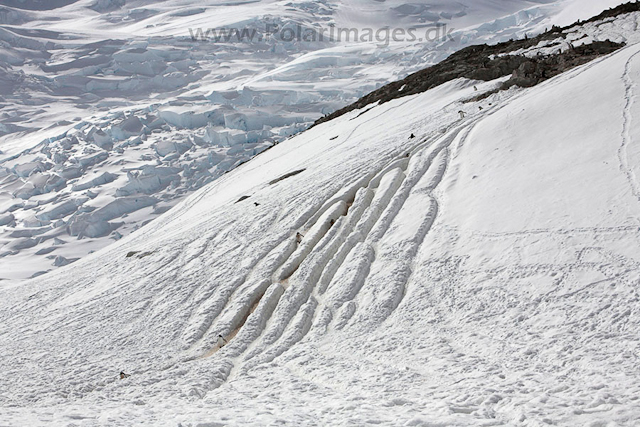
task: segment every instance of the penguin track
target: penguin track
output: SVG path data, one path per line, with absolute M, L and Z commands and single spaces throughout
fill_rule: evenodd
M 297 228 L 305 236 L 297 247 L 290 248 L 283 255 L 278 266 L 263 270 L 256 267 L 251 274 L 255 277 L 269 277 L 250 304 L 247 298 L 234 309 L 243 312 L 235 315 L 227 314 L 228 321 L 215 321 L 215 331 L 224 329 L 235 334 L 220 354 L 235 360 L 224 379 L 235 376 L 238 370 L 273 360 L 297 342 L 303 339 L 314 326 L 331 323 L 337 311 L 341 317 L 336 324 L 343 326 L 357 311 L 356 297 L 369 274 L 366 270 L 359 281 L 346 287 L 344 300 L 331 309 L 331 301 L 325 301 L 325 293 L 337 271 L 358 243 L 370 245 L 368 260 L 362 263 L 364 270 L 369 269 L 376 258 L 376 244 L 383 237 L 414 188 L 427 172 L 441 152 L 448 156 L 448 148 L 462 130 L 471 128 L 469 122 L 476 123 L 477 119 L 451 124 L 433 144 L 427 144 L 434 139 L 423 138 L 379 170 L 365 176 L 339 191 L 331 198 L 308 212 L 306 220 Z M 422 191 L 431 192 L 442 179 L 447 166 L 441 162 L 436 167 L 434 175 Z M 420 227 L 423 240 L 437 216 L 437 203 L 434 198 L 435 207 L 428 215 L 424 226 Z M 396 302 L 392 310 L 400 303 L 405 292 L 406 280 L 400 290 L 393 292 Z M 295 245 L 295 236 L 289 236 L 279 244 L 291 242 Z M 426 160 L 415 161 L 416 156 L 426 154 Z M 200 354 L 210 352 L 216 346 L 212 344 Z M 492 110 L 488 110 L 480 117 L 484 117 Z

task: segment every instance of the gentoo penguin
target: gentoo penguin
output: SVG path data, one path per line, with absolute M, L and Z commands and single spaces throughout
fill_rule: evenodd
M 221 348 L 225 345 L 227 344 L 227 342 L 223 337 L 222 335 L 218 335 L 217 342 L 217 343 L 220 349 Z
M 302 240 L 303 236 L 304 237 L 301 233 L 297 232 L 296 235 L 296 243 L 300 244 Z

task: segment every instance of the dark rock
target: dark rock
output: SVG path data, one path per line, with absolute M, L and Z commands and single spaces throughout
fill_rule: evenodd
M 354 103 L 317 120 L 313 126 L 331 120 L 355 109 L 362 109 L 369 105 L 377 102 L 381 104 L 394 99 L 423 92 L 457 78 L 464 78 L 485 81 L 490 81 L 505 76 L 512 75 L 510 79 L 502 85 L 502 90 L 513 86 L 530 87 L 570 69 L 622 48 L 624 44 L 607 40 L 577 47 L 556 55 L 531 58 L 519 55 L 510 55 L 511 52 L 536 46 L 542 41 L 555 39 L 566 36 L 563 32 L 582 24 L 576 23 L 565 28 L 555 27 L 536 37 L 509 41 L 490 46 L 485 44 L 470 46 L 454 53 L 442 62 L 407 76 L 405 79 L 388 84 L 370 93 Z M 624 4 L 603 13 L 585 22 L 591 22 L 640 10 L 640 2 Z M 486 93 L 479 96 L 476 100 L 487 96 L 491 93 Z

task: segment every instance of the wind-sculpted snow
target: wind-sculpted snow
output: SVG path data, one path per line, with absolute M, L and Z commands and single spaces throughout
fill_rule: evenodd
M 504 2 L 442 2 L 428 6 L 397 0 L 382 2 L 271 2 L 261 1 L 194 4 L 176 0 L 157 2 L 113 0 L 51 1 L 11 1 L 0 6 L 0 216 L 0 279 L 22 279 L 54 269 L 51 260 L 36 253 L 77 258 L 101 248 L 149 222 L 193 192 L 270 147 L 308 128 L 314 121 L 354 101 L 381 86 L 441 60 L 457 50 L 474 43 L 502 41 L 538 31 L 564 9 L 564 3 L 516 1 Z M 154 206 L 142 205 L 122 218 L 97 218 L 93 212 L 119 199 L 141 195 L 154 196 Z M 19 250 L 10 245 L 13 231 L 48 226 L 32 247 Z M 590 37 L 605 38 L 607 34 L 629 34 L 632 20 L 623 26 L 591 24 Z M 319 39 L 320 31 L 333 28 L 358 32 L 358 39 Z M 390 30 L 415 31 L 423 40 L 390 40 Z M 232 29 L 254 35 L 240 40 L 226 37 Z M 316 40 L 282 37 L 304 31 L 312 33 Z M 60 205 L 67 207 L 56 211 L 56 218 L 41 214 Z M 367 31 L 387 38 L 367 40 Z M 93 232 L 85 233 L 90 212 Z M 52 246 L 53 238 L 67 243 Z

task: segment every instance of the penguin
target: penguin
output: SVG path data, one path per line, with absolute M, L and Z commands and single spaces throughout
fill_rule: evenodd
M 302 240 L 303 236 L 304 237 L 301 233 L 297 232 L 296 235 L 296 243 L 300 244 Z
M 131 375 L 127 374 L 123 371 L 121 371 L 119 375 L 120 377 L 120 379 L 124 379 L 130 376 Z
M 409 138 L 410 139 L 416 138 L 415 137 L 415 136 L 412 132 Z
M 255 202 L 254 203 L 254 204 L 256 207 L 260 205 L 259 203 Z
M 227 342 L 225 339 L 222 335 L 218 335 L 217 342 L 217 343 L 220 349 L 221 348 L 228 343 Z

